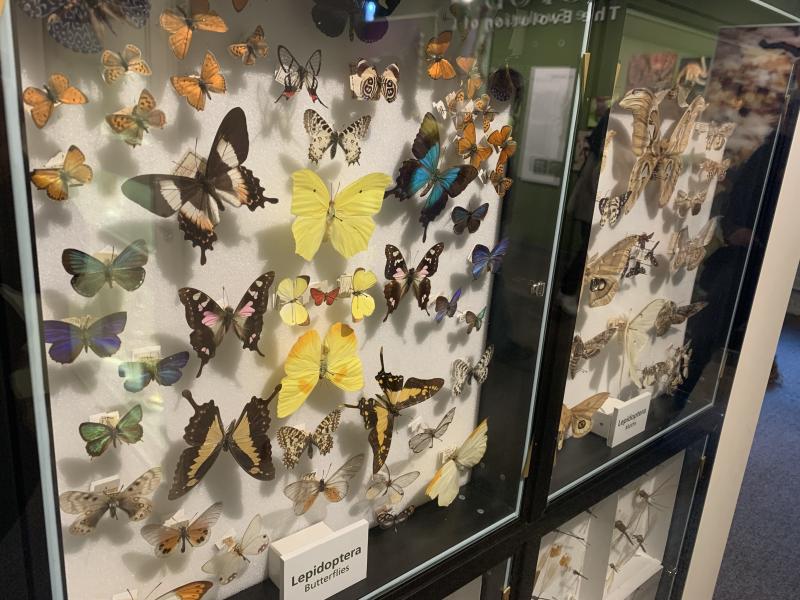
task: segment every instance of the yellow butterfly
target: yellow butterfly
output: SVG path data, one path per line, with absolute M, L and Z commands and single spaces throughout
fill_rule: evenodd
M 377 276 L 372 272 L 358 267 L 353 274 L 352 284 L 351 305 L 351 312 L 354 322 L 357 322 L 368 316 L 372 315 L 375 309 L 375 299 L 366 291 L 377 283 Z
M 336 250 L 347 259 L 367 249 L 369 240 L 376 226 L 372 218 L 381 208 L 386 187 L 392 183 L 392 177 L 381 173 L 370 173 L 347 186 L 332 199 L 324 182 L 312 170 L 304 169 L 293 172 L 293 194 L 291 211 L 297 218 L 293 221 L 292 230 L 296 245 L 296 253 L 307 260 L 311 260 L 318 250 L 324 238 L 328 237 Z
M 444 462 L 426 488 L 425 493 L 431 499 L 438 499 L 438 505 L 442 507 L 449 506 L 457 496 L 460 485 L 460 473 L 472 468 L 483 458 L 488 442 L 488 424 L 485 418 L 457 450 Z
M 362 389 L 364 384 L 362 363 L 357 353 L 357 342 L 354 330 L 344 323 L 335 323 L 330 328 L 323 342 L 315 330 L 308 331 L 295 342 L 285 362 L 285 375 L 281 382 L 281 388 L 278 399 L 277 416 L 283 418 L 292 414 L 303 404 L 321 378 L 327 379 L 342 390 L 355 391 Z
M 310 321 L 308 312 L 303 303 L 303 296 L 308 288 L 310 280 L 309 276 L 300 276 L 293 279 L 289 278 L 284 279 L 278 284 L 277 291 L 278 301 L 280 308 L 280 318 L 288 325 L 299 325 L 304 326 L 308 325 Z

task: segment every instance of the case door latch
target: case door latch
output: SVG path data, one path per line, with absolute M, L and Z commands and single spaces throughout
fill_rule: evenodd
M 542 281 L 530 282 L 529 292 L 531 296 L 542 297 L 544 296 L 546 289 L 546 282 Z

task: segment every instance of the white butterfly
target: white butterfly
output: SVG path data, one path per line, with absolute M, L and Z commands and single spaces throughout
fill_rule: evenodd
M 171 553 L 180 542 L 181 546 L 180 551 L 184 554 L 187 540 L 192 547 L 200 546 L 207 542 L 210 530 L 217 522 L 222 512 L 222 502 L 217 502 L 209 507 L 193 521 L 185 521 L 178 523 L 174 526 L 155 524 L 146 525 L 142 528 L 141 533 L 145 540 L 153 546 L 156 556 L 165 556 Z
M 465 385 L 469 385 L 473 379 L 479 384 L 483 384 L 486 380 L 488 376 L 488 369 L 493 353 L 494 349 L 493 345 L 489 345 L 474 366 L 471 363 L 471 359 L 463 360 L 457 359 L 453 362 L 452 369 L 452 390 L 454 395 L 460 396 Z
M 371 119 L 369 115 L 363 116 L 340 131 L 334 130 L 314 109 L 307 109 L 304 114 L 304 126 L 311 139 L 308 156 L 313 163 L 318 164 L 320 160 L 328 149 L 330 149 L 330 158 L 334 159 L 338 147 L 341 147 L 345 154 L 345 158 L 348 165 L 358 163 L 361 152 L 359 142 L 367 133 Z
M 442 507 L 449 506 L 455 498 L 460 487 L 459 477 L 461 472 L 472 468 L 483 458 L 488 442 L 488 424 L 485 418 L 475 429 L 458 449 L 444 462 L 426 488 L 425 493 L 430 499 L 438 499 L 438 505 Z
M 404 488 L 408 486 L 416 480 L 420 476 L 420 471 L 412 471 L 401 475 L 393 479 L 391 476 L 388 466 L 384 464 L 381 470 L 373 475 L 368 485 L 366 497 L 371 500 L 387 494 L 390 504 L 396 504 L 400 502 L 404 495 Z
M 427 448 L 433 448 L 434 439 L 441 439 L 446 432 L 453 419 L 455 411 L 455 407 L 444 415 L 438 426 L 431 428 L 426 427 L 421 431 L 412 437 L 409 441 L 409 448 L 415 453 L 419 453 L 423 451 Z
M 250 564 L 249 556 L 258 556 L 268 548 L 270 540 L 268 535 L 262 532 L 262 519 L 260 514 L 256 514 L 246 529 L 240 541 L 236 542 L 230 541 L 227 550 L 216 555 L 202 566 L 203 571 L 215 576 L 221 585 L 229 583 L 244 573 Z

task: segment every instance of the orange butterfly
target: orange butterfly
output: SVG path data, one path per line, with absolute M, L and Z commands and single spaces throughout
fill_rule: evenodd
M 453 79 L 456 75 L 455 70 L 450 62 L 443 56 L 449 47 L 452 37 L 452 31 L 444 31 L 437 36 L 430 39 L 426 46 L 427 60 L 432 63 L 427 67 L 427 72 L 430 77 L 435 80 L 442 79 L 448 80 Z
M 208 0 L 190 0 L 190 15 L 182 8 L 178 7 L 179 13 L 171 9 L 164 10 L 160 16 L 160 26 L 170 34 L 168 42 L 175 56 L 179 59 L 183 59 L 188 51 L 194 30 L 200 30 L 214 32 L 226 32 L 228 28 L 223 19 L 216 13 L 210 9 Z
M 465 124 L 461 137 L 457 138 L 457 150 L 462 159 L 469 159 L 471 165 L 477 169 L 493 152 L 492 147 L 488 145 L 482 140 L 479 145 L 476 141 L 476 133 L 474 123 L 470 122 Z
M 207 50 L 202 66 L 200 75 L 178 76 L 172 76 L 170 80 L 174 88 L 178 94 L 185 97 L 190 105 L 200 112 L 205 106 L 206 97 L 210 98 L 210 92 L 219 93 L 226 93 L 226 80 L 220 72 L 219 64 L 211 52 Z
M 498 163 L 506 163 L 510 157 L 515 154 L 517 147 L 517 142 L 511 137 L 512 127 L 508 125 L 504 125 L 500 130 L 496 130 L 489 134 L 488 141 L 493 148 L 500 153 Z
M 456 62 L 460 69 L 467 75 L 466 88 L 466 97 L 472 99 L 482 84 L 482 77 L 477 66 L 477 58 L 473 57 L 466 57 L 460 56 L 456 58 Z
M 132 147 L 142 143 L 143 135 L 151 127 L 163 128 L 166 123 L 166 118 L 164 112 L 156 108 L 156 100 L 148 90 L 144 89 L 140 95 L 137 105 L 131 108 L 126 108 L 106 116 L 106 121 L 114 132 L 121 135 L 124 141 Z
M 466 121 L 472 121 L 475 117 L 480 115 L 482 118 L 482 123 L 483 131 L 487 133 L 490 128 L 492 122 L 497 112 L 490 106 L 490 98 L 488 94 L 484 94 L 474 102 L 472 114 L 465 118 Z
M 70 85 L 69 80 L 64 74 L 54 73 L 49 78 L 43 89 L 28 86 L 23 92 L 23 102 L 31 108 L 31 116 L 37 128 L 42 128 L 48 121 L 55 107 L 61 104 L 86 104 L 89 100 L 80 90 Z
M 150 76 L 152 72 L 149 66 L 144 60 L 140 49 L 134 45 L 129 44 L 124 47 L 122 53 L 118 53 L 108 50 L 104 50 L 101 57 L 101 62 L 104 68 L 102 75 L 104 81 L 108 84 L 114 83 L 127 73 L 131 72 L 144 76 Z
M 506 192 L 509 190 L 513 183 L 513 179 L 505 177 L 506 169 L 506 163 L 501 163 L 498 159 L 498 163 L 493 171 L 489 174 L 489 178 L 495 189 L 499 197 L 503 198 Z
M 264 32 L 262 26 L 258 25 L 253 34 L 248 37 L 243 43 L 232 44 L 228 46 L 228 50 L 233 56 L 241 58 L 244 64 L 250 66 L 255 64 L 257 56 L 263 58 L 267 56 L 268 50 L 268 46 L 264 39 Z
M 315 306 L 320 306 L 324 303 L 329 306 L 332 305 L 339 295 L 340 289 L 339 287 L 335 288 L 330 291 L 326 292 L 317 288 L 312 287 L 310 290 L 310 294 Z
M 45 189 L 48 196 L 53 200 L 62 201 L 67 199 L 69 194 L 68 187 L 82 185 L 91 181 L 93 174 L 91 167 L 85 164 L 85 155 L 74 145 L 68 149 L 66 155 L 60 154 L 50 160 L 44 168 L 34 169 L 31 174 L 31 182 L 39 189 Z

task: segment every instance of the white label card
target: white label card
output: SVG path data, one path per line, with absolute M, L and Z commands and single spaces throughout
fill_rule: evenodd
M 652 395 L 649 391 L 643 393 L 629 400 L 625 401 L 623 405 L 618 407 L 614 410 L 610 433 L 607 439 L 608 446 L 613 447 L 628 440 L 634 436 L 642 432 L 645 428 Z

